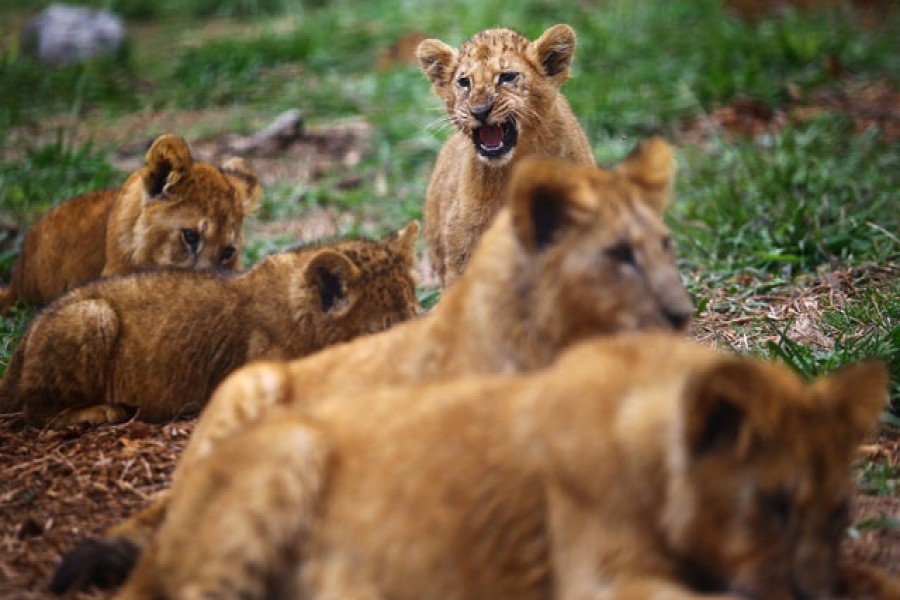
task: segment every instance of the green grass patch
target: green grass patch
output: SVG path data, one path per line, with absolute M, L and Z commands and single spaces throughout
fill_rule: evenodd
M 0 208 L 27 223 L 38 213 L 43 211 L 53 204 L 84 192 L 115 186 L 121 184 L 121 175 L 108 160 L 106 153 L 90 145 L 75 146 L 67 142 L 60 131 L 57 139 L 50 143 L 25 149 L 24 156 L 17 160 L 0 162 Z
M 896 16 L 882 31 L 872 32 L 859 26 L 852 14 L 835 12 L 787 13 L 755 23 L 747 23 L 730 16 L 720 2 L 702 1 L 698 2 L 612 2 L 606 10 L 594 10 L 571 21 L 579 30 L 576 79 L 566 88 L 574 107 L 590 130 L 633 134 L 666 127 L 671 123 L 737 97 L 751 97 L 778 106 L 787 102 L 787 83 L 804 90 L 832 80 L 825 66 L 830 58 L 837 58 L 854 74 L 900 77 L 900 62 L 892 49 L 899 28 Z
M 14 307 L 9 315 L 4 317 L 0 316 L 0 378 L 4 374 L 8 365 L 12 354 L 24 333 L 29 322 L 35 313 L 34 309 L 27 307 Z
M 46 115 L 62 113 L 79 115 L 90 109 L 96 109 L 102 106 L 104 110 L 121 112 L 138 108 L 137 81 L 128 55 L 111 59 L 98 59 L 79 64 L 59 67 L 50 67 L 18 54 L 0 52 L 0 87 L 3 98 L 0 108 L 0 133 L 15 125 L 38 124 Z
M 900 230 L 900 219 L 896 191 L 900 185 L 900 153 L 880 139 L 874 131 L 854 136 L 851 122 L 839 117 L 826 117 L 786 129 L 760 142 L 717 143 L 711 148 L 690 148 L 684 153 L 686 163 L 680 174 L 673 222 L 683 259 L 714 271 L 731 272 L 742 269 L 755 269 L 776 273 L 810 272 L 820 265 L 883 261 L 897 255 L 900 249 L 896 232 Z
M 112 11 L 126 19 L 137 21 L 144 21 L 165 18 L 200 18 L 221 17 L 248 18 L 281 14 L 302 9 L 303 4 L 322 4 L 321 0 L 311 2 L 299 0 L 111 0 L 82 0 L 79 4 Z M 0 14 L 27 10 L 36 12 L 55 2 L 52 0 L 6 0 L 0 7 Z
M 866 462 L 859 475 L 859 484 L 860 490 L 869 495 L 890 496 L 900 491 L 900 465 L 891 465 L 886 462 Z M 872 527 L 883 526 L 894 529 L 900 527 L 900 522 L 895 518 L 888 518 L 889 523 L 872 523 Z M 859 524 L 857 527 L 864 528 Z
M 104 153 L 89 145 L 76 147 L 69 144 L 60 133 L 55 142 L 26 149 L 21 159 L 12 161 L 0 161 L 0 210 L 20 224 L 22 233 L 48 208 L 70 197 L 89 191 L 115 186 L 121 184 L 121 176 L 109 162 Z M 7 282 L 18 250 L 0 252 L 0 279 Z

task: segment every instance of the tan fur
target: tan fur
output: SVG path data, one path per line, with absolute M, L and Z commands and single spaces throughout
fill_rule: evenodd
M 307 404 L 333 394 L 355 393 L 379 385 L 450 379 L 468 374 L 527 371 L 548 365 L 567 347 L 584 338 L 627 330 L 685 328 L 693 307 L 678 275 L 667 229 L 661 219 L 671 185 L 673 165 L 670 147 L 660 139 L 651 139 L 613 170 L 567 164 L 553 160 L 532 158 L 522 163 L 510 188 L 508 204 L 486 234 L 468 270 L 426 317 L 394 327 L 390 331 L 326 350 L 300 361 L 261 365 L 240 370 L 218 389 L 199 423 L 173 477 L 190 476 L 193 463 L 205 456 L 215 445 L 266 414 L 274 404 Z M 138 518 L 109 529 L 103 543 L 142 547 L 158 520 Z M 78 570 L 83 557 L 77 553 L 63 561 L 61 571 Z
M 210 268 L 239 268 L 243 218 L 257 207 L 262 189 L 251 166 L 241 158 L 230 159 L 221 168 L 193 161 L 185 140 L 169 133 L 157 138 L 147 153 L 144 166 L 130 175 L 120 189 L 87 193 L 62 203 L 43 216 L 27 233 L 8 288 L 0 291 L 0 313 L 19 300 L 41 307 L 69 290 L 103 276 L 128 273 L 151 267 Z M 197 237 L 191 246 L 191 236 Z
M 490 29 L 477 34 L 457 50 L 436 39 L 423 40 L 416 53 L 421 67 L 433 85 L 434 92 L 444 103 L 450 119 L 457 130 L 447 142 L 438 156 L 426 195 L 424 211 L 426 239 L 432 264 L 445 287 L 456 280 L 465 268 L 478 240 L 500 210 L 514 165 L 529 154 L 553 157 L 585 165 L 594 165 L 594 157 L 588 140 L 560 90 L 569 75 L 575 48 L 575 33 L 568 25 L 554 25 L 533 42 L 508 29 Z M 483 122 L 473 115 L 486 109 L 490 111 L 483 121 L 491 126 L 514 120 L 517 132 L 517 141 L 510 152 L 497 157 L 485 157 L 477 151 L 473 135 Z M 503 73 L 513 78 L 510 82 L 500 80 Z M 460 86 L 461 79 L 469 83 Z
M 896 597 L 900 583 L 884 574 L 853 572 L 855 579 L 840 578 L 836 552 L 846 526 L 852 485 L 850 469 L 858 442 L 874 428 L 887 397 L 887 369 L 876 363 L 859 364 L 808 385 L 782 366 L 721 354 L 671 335 L 651 334 L 588 342 L 567 352 L 549 369 L 526 375 L 489 377 L 355 394 L 272 414 L 265 422 L 229 440 L 174 485 L 167 520 L 119 598 L 212 598 L 474 599 L 709 598 L 703 591 L 756 599 Z
M 62 426 L 86 422 L 95 424 L 120 421 L 136 411 L 141 420 L 164 421 L 185 413 L 196 413 L 204 406 L 216 385 L 230 372 L 253 359 L 293 359 L 362 334 L 378 332 L 419 312 L 411 269 L 419 226 L 415 222 L 383 242 L 349 241 L 270 256 L 249 271 L 236 276 L 184 270 L 157 271 L 104 279 L 72 291 L 40 313 L 23 337 L 0 384 L 0 413 L 21 410 L 32 424 Z

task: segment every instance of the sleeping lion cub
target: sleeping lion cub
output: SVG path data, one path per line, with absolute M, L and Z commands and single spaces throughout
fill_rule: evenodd
M 669 335 L 653 334 L 587 342 L 572 349 L 549 369 L 525 375 L 485 377 L 334 398 L 311 407 L 274 412 L 262 423 L 228 440 L 173 486 L 167 519 L 118 598 L 284 598 L 429 600 L 709 598 L 707 592 L 761 600 L 898 597 L 900 582 L 878 571 L 839 569 L 837 548 L 848 523 L 848 503 L 853 489 L 850 468 L 858 442 L 874 428 L 887 397 L 887 373 L 881 364 L 858 364 L 808 385 L 784 367 L 716 352 Z
M 162 270 L 103 279 L 73 290 L 38 314 L 24 335 L 0 384 L 0 414 L 21 411 L 30 424 L 60 426 L 119 422 L 134 414 L 143 421 L 160 422 L 200 411 L 217 385 L 232 371 L 255 359 L 294 359 L 363 334 L 378 332 L 419 312 L 412 273 L 418 222 L 414 222 L 382 241 L 348 240 L 271 255 L 243 274 L 230 274 L 184 270 Z
M 91 192 L 65 201 L 45 214 L 27 233 L 8 288 L 0 291 L 0 314 L 21 299 L 34 306 L 44 306 L 67 291 L 102 276 L 124 274 L 151 267 L 210 268 L 233 269 L 239 267 L 243 218 L 257 208 L 262 189 L 252 167 L 244 159 L 232 158 L 220 168 L 194 161 L 186 143 L 180 136 L 168 134 L 156 139 L 146 154 L 144 166 L 130 175 L 120 189 Z
M 671 149 L 662 139 L 650 139 L 613 169 L 579 166 L 548 159 L 524 160 L 513 179 L 507 205 L 486 233 L 468 269 L 428 315 L 378 334 L 324 350 L 308 358 L 261 369 L 250 366 L 238 371 L 217 389 L 201 418 L 173 476 L 190 476 L 194 464 L 219 443 L 263 416 L 277 404 L 308 404 L 327 395 L 355 393 L 379 385 L 452 379 L 467 374 L 528 371 L 550 364 L 565 348 L 585 338 L 636 329 L 685 329 L 694 308 L 681 282 L 662 213 L 669 199 L 674 167 Z M 165 516 L 164 496 L 139 515 L 107 531 L 103 538 L 86 540 L 62 560 L 55 582 L 57 590 L 84 581 L 113 584 L 121 580 L 133 557 Z

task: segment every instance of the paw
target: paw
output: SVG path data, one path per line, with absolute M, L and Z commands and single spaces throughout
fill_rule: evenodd
M 50 424 L 50 428 L 62 429 L 67 427 L 92 426 L 120 423 L 128 419 L 130 415 L 130 411 L 125 406 L 119 405 L 102 404 L 83 408 L 66 410 L 53 419 Z
M 72 550 L 63 556 L 52 578 L 49 589 L 55 594 L 60 595 L 70 590 L 94 586 L 104 589 L 120 586 L 126 579 L 137 561 L 140 551 L 136 545 L 123 538 L 88 538 L 83 540 Z

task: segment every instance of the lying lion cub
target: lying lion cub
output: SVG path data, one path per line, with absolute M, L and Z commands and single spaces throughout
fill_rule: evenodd
M 506 207 L 485 234 L 468 270 L 426 317 L 395 327 L 390 331 L 326 350 L 308 358 L 261 370 L 242 369 L 217 391 L 199 422 L 173 477 L 190 476 L 193 463 L 207 454 L 216 444 L 261 417 L 276 404 L 305 404 L 329 395 L 353 393 L 380 385 L 449 379 L 468 374 L 525 371 L 549 365 L 565 348 L 584 338 L 635 329 L 684 329 L 693 309 L 677 270 L 668 232 L 660 216 L 669 199 L 674 164 L 670 148 L 662 139 L 651 139 L 613 169 L 577 166 L 548 159 L 529 159 L 517 168 Z M 53 585 L 60 590 L 84 581 L 111 584 L 121 581 L 133 558 L 164 517 L 166 500 L 162 497 L 142 513 L 109 530 L 103 538 L 86 540 L 63 559 Z
M 419 223 L 414 222 L 382 242 L 346 241 L 328 247 L 305 249 L 270 256 L 245 273 L 233 277 L 218 273 L 175 270 L 148 272 L 97 281 L 72 291 L 39 314 L 25 334 L 0 385 L 0 412 L 23 410 L 28 422 L 64 426 L 85 422 L 94 424 L 121 421 L 136 410 L 140 419 L 159 422 L 202 409 L 217 384 L 230 372 L 251 360 L 296 358 L 358 335 L 380 331 L 417 313 L 414 281 L 411 274 Z
M 101 276 L 123 274 L 150 267 L 215 268 L 233 269 L 239 266 L 243 218 L 257 207 L 262 189 L 251 166 L 241 158 L 229 159 L 221 169 L 208 164 L 194 162 L 187 145 L 181 137 L 169 134 L 158 137 L 147 153 L 144 166 L 130 175 L 120 189 L 88 193 L 71 199 L 52 209 L 33 226 L 26 236 L 8 288 L 0 291 L 0 314 L 19 300 L 41 307 L 69 290 Z
M 702 592 L 770 600 L 900 594 L 900 582 L 876 572 L 841 572 L 837 565 L 838 545 L 847 525 L 852 484 L 850 466 L 861 438 L 873 429 L 886 400 L 887 373 L 881 364 L 859 364 L 809 385 L 781 366 L 719 353 L 670 335 L 654 334 L 587 342 L 570 350 L 550 369 L 516 377 L 494 376 L 332 398 L 313 407 L 280 412 L 226 442 L 173 486 L 167 519 L 119 597 L 123 599 L 180 598 L 388 598 L 395 599 L 703 598 Z

